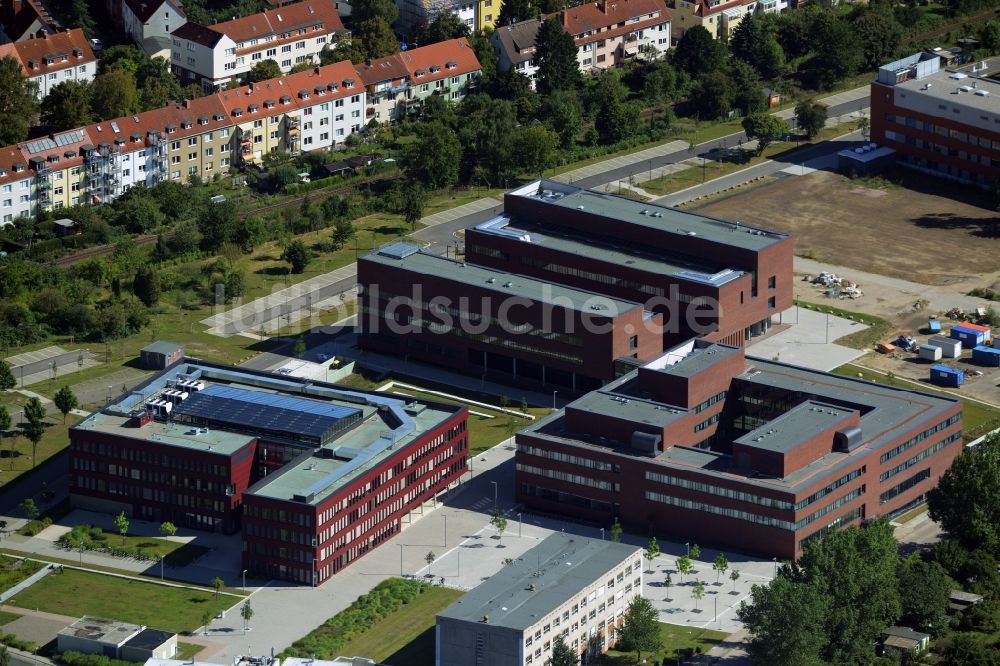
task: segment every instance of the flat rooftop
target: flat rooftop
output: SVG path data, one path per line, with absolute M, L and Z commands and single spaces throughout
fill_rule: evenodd
M 74 426 L 72 431 L 93 431 L 197 451 L 230 456 L 257 439 L 291 445 L 301 452 L 293 461 L 254 484 L 246 494 L 314 504 L 319 502 L 368 469 L 460 411 L 459 406 L 355 390 L 321 382 L 186 359 L 166 371 L 161 372 Z M 164 401 L 192 382 L 200 385 L 167 416 L 162 415 L 140 426 L 134 416 L 143 412 L 148 404 Z M 186 418 L 208 409 L 217 418 L 209 428 L 173 420 L 176 413 Z M 241 410 L 234 416 L 225 416 L 230 408 Z M 196 408 L 185 413 L 185 404 L 190 403 Z
M 940 69 L 935 72 L 896 84 L 895 88 L 906 93 L 915 93 L 957 106 L 1000 115 L 1000 82 L 992 79 L 949 69 Z
M 655 371 L 675 376 L 689 378 L 693 377 L 724 360 L 742 354 L 742 350 L 736 347 L 694 339 L 681 344 L 669 350 L 659 357 L 645 364 L 643 368 L 648 371 Z
M 604 262 L 616 266 L 623 266 L 656 274 L 668 275 L 684 280 L 717 286 L 723 285 L 745 274 L 742 270 L 711 264 L 678 254 L 668 254 L 660 252 L 649 252 L 620 243 L 614 243 L 557 233 L 556 229 L 527 221 L 513 219 L 504 213 L 475 226 L 476 231 L 503 236 L 580 257 Z
M 726 221 L 692 212 L 585 189 L 551 180 L 541 180 L 528 184 L 510 192 L 506 196 L 522 197 L 550 204 L 554 209 L 577 209 L 629 224 L 679 236 L 696 236 L 717 243 L 754 251 L 762 250 L 788 238 L 785 234 L 732 221 Z
M 634 546 L 561 533 L 552 534 L 532 549 L 469 592 L 439 614 L 438 617 L 480 623 L 487 614 L 490 625 L 522 630 L 532 626 L 576 596 L 586 587 L 600 580 L 611 570 L 631 558 L 639 558 L 641 550 Z
M 144 629 L 142 625 L 134 624 L 121 621 L 90 616 L 85 616 L 57 632 L 61 635 L 68 636 L 119 646 Z
M 493 270 L 428 253 L 413 245 L 399 242 L 385 246 L 364 256 L 363 260 L 385 265 L 400 267 L 418 274 L 436 276 L 496 293 L 506 297 L 520 297 L 553 306 L 563 307 L 588 314 L 616 317 L 642 306 L 638 303 L 501 271 Z
M 808 400 L 793 407 L 774 419 L 734 440 L 736 442 L 753 448 L 782 453 L 790 452 L 807 441 L 816 434 L 827 431 L 847 419 L 855 410 L 837 407 L 817 401 Z

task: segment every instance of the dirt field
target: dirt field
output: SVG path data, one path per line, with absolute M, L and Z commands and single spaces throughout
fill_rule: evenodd
M 891 185 L 884 189 L 873 189 L 859 185 L 838 174 L 820 171 L 805 176 L 785 178 L 699 207 L 698 212 L 764 226 L 795 235 L 796 254 L 831 264 L 932 285 L 956 285 L 974 280 L 973 286 L 988 286 L 997 280 L 1000 269 L 1000 217 L 995 211 L 929 192 Z

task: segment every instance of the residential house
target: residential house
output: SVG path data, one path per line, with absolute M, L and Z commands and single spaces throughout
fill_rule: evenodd
M 534 88 L 538 68 L 535 58 L 535 42 L 541 23 L 537 18 L 497 28 L 489 38 L 498 57 L 498 70 L 506 72 L 513 68 L 517 72 L 528 78 Z
M 418 26 L 430 24 L 441 12 L 449 12 L 457 15 L 462 22 L 473 32 L 495 27 L 502 4 L 501 0 L 396 0 L 399 16 L 395 26 L 401 33 L 408 33 Z
M 893 626 L 885 630 L 881 635 L 882 647 L 882 655 L 893 657 L 905 663 L 909 663 L 909 658 L 915 657 L 928 650 L 930 643 L 930 635 L 907 627 Z
M 23 75 L 33 80 L 37 85 L 37 98 L 41 99 L 60 83 L 73 80 L 82 81 L 91 81 L 96 74 L 97 60 L 82 30 L 78 28 L 49 34 L 43 31 L 38 34 L 25 40 L 0 46 L 0 58 L 10 55 L 20 61 Z
M 674 9 L 676 34 L 679 39 L 690 28 L 699 25 L 707 29 L 714 38 L 728 37 L 744 16 L 751 14 L 758 10 L 769 13 L 783 12 L 789 8 L 789 0 L 676 0 Z
M 578 61 L 581 69 L 585 71 L 592 69 L 602 70 L 620 66 L 625 60 L 649 52 L 645 57 L 660 57 L 671 47 L 671 19 L 664 0 L 600 0 L 592 4 L 586 4 L 561 11 L 559 15 L 565 30 L 574 37 L 578 50 Z
M 37 36 L 40 31 L 54 32 L 61 26 L 37 0 L 4 0 L 0 5 L 0 43 L 17 42 Z
M 169 62 L 171 55 L 171 32 L 186 22 L 185 14 L 180 3 L 175 0 L 120 0 L 120 14 L 124 30 L 135 43 L 151 57 L 162 57 Z
M 451 101 L 460 101 L 475 87 L 481 73 L 481 66 L 467 38 L 459 38 L 417 48 L 365 63 L 357 67 L 357 73 L 370 96 L 365 119 L 385 123 L 397 120 L 409 112 L 416 111 L 427 97 L 437 95 Z
M 171 68 L 181 79 L 183 83 L 200 82 L 206 91 L 221 89 L 235 78 L 241 79 L 258 63 L 266 59 L 274 60 L 286 74 L 296 65 L 318 63 L 320 51 L 345 31 L 334 2 L 330 0 L 307 0 L 266 11 L 257 14 L 207 26 L 187 22 L 171 33 Z

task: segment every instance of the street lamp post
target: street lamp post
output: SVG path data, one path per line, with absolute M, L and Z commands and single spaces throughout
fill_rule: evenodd
M 604 539 L 604 534 L 605 530 L 602 526 L 600 529 L 601 537 L 602 542 Z
M 444 547 L 447 548 L 447 515 L 443 513 L 444 525 Z
M 518 518 L 518 534 L 519 538 L 521 537 L 522 533 L 522 515 L 520 512 L 517 514 Z
M 497 481 L 491 481 L 494 491 L 494 511 L 498 510 L 498 485 Z
M 556 408 L 556 397 L 558 393 L 558 390 L 553 390 L 553 410 L 557 409 Z
M 400 560 L 400 574 L 401 578 L 404 574 L 403 573 L 403 544 L 399 544 Z
M 245 580 L 247 571 L 245 568 L 243 571 L 242 569 L 242 590 L 245 594 L 246 590 L 246 584 Z
M 772 560 L 774 564 L 774 575 L 776 578 L 777 572 L 777 561 L 776 557 L 773 557 Z
M 691 543 L 687 542 L 685 544 L 687 551 L 687 556 L 691 555 L 690 554 L 690 544 Z

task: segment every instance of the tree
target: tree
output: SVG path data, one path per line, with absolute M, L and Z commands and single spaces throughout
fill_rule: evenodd
M 903 26 L 896 20 L 891 6 L 886 3 L 871 3 L 868 8 L 861 10 L 859 16 L 851 24 L 852 31 L 861 47 L 862 57 L 861 65 L 868 70 L 874 70 L 892 59 L 904 36 Z
M 700 546 L 694 542 L 690 547 L 688 551 L 688 555 L 690 559 L 695 560 L 699 559 L 701 554 Z
M 411 231 L 414 231 L 418 222 L 422 219 L 427 197 L 427 195 L 420 183 L 411 178 L 406 180 L 402 190 L 402 212 L 405 222 L 410 225 Z
M 160 534 L 167 538 L 171 537 L 175 535 L 177 531 L 176 525 L 169 521 L 165 521 L 160 524 L 159 530 Z
M 858 71 L 862 56 L 857 37 L 849 24 L 832 11 L 827 10 L 817 14 L 810 29 L 810 38 L 815 46 L 815 54 L 809 62 L 813 70 L 816 88 L 823 90 L 827 90 L 833 87 L 836 82 L 854 74 Z
M 249 600 L 245 601 L 241 607 L 240 614 L 244 622 L 244 633 L 249 629 L 249 623 L 254 614 L 254 612 L 250 604 Z
M 98 118 L 106 120 L 134 114 L 139 111 L 139 100 L 135 77 L 121 67 L 114 67 L 94 78 L 92 85 L 92 107 Z
M 692 563 L 690 558 L 686 555 L 681 555 L 676 561 L 676 567 L 681 576 L 682 585 L 685 576 L 691 572 L 692 568 Z
M 995 433 L 990 435 L 976 447 L 962 450 L 939 481 L 937 486 L 928 493 L 929 514 L 952 538 L 956 539 L 970 551 L 982 548 L 995 556 L 1000 555 L 1000 434 Z
M 541 175 L 544 171 L 552 166 L 555 160 L 560 139 L 556 133 L 542 125 L 535 124 L 520 126 L 513 138 L 513 150 L 519 158 L 519 164 L 524 173 Z
M 0 405 L 0 453 L 2 453 L 3 447 L 3 439 L 12 426 L 12 419 L 10 414 L 5 405 Z M 11 458 L 14 451 L 10 451 Z
M 759 78 L 759 74 L 753 66 L 739 59 L 732 59 L 729 67 L 730 79 L 733 85 L 733 107 L 744 115 L 765 111 L 767 107 L 767 101 L 763 93 Z
M 218 598 L 225 584 L 224 580 L 217 576 L 212 579 L 211 583 L 215 591 L 215 597 Z
M 212 610 L 205 610 L 202 615 L 202 624 L 204 627 L 204 633 L 207 635 L 209 631 L 209 626 L 212 620 L 216 616 Z
M 673 57 L 673 64 L 686 73 L 693 79 L 698 79 L 706 74 L 723 69 L 727 54 L 726 46 L 720 41 L 715 39 L 707 29 L 701 26 L 694 26 L 686 31 L 677 44 Z
M 37 446 L 44 435 L 46 424 L 45 425 L 46 411 L 38 397 L 33 397 L 28 400 L 24 407 L 23 414 L 28 423 L 25 434 L 32 444 L 32 468 L 37 464 L 36 460 Z
M 987 23 L 983 26 L 979 34 L 979 40 L 983 49 L 992 54 L 1000 53 L 1000 21 L 993 20 Z
M 391 24 L 382 18 L 373 18 L 356 23 L 356 28 L 352 40 L 357 40 L 362 53 L 366 59 L 375 59 L 396 53 L 399 48 L 399 43 L 392 29 Z
M 432 122 L 417 126 L 417 140 L 407 146 L 404 152 L 402 162 L 407 174 L 417 182 L 430 189 L 439 189 L 453 185 L 458 181 L 459 165 L 462 155 L 462 147 L 454 132 L 439 122 Z
M 56 406 L 64 416 L 64 423 L 69 412 L 78 406 L 78 400 L 72 390 L 68 386 L 64 386 L 58 390 L 54 396 L 54 402 Z
M 428 574 L 430 574 L 430 568 L 436 559 L 436 554 L 432 551 L 430 551 L 426 554 L 424 559 L 427 565 L 428 570 Z
M 0 666 L 10 666 L 11 660 L 9 652 L 7 647 L 8 646 L 4 645 L 0 647 Z
M 20 507 L 30 521 L 37 518 L 39 514 L 39 510 L 34 500 L 30 497 L 25 499 L 20 503 Z
M 795 110 L 795 116 L 798 127 L 805 132 L 807 138 L 811 139 L 815 136 L 824 128 L 827 118 L 827 106 L 818 102 L 811 100 L 805 100 L 796 105 Z
M 496 510 L 491 517 L 490 524 L 496 529 L 498 538 L 501 539 L 508 525 L 508 520 L 506 516 L 503 512 Z
M 449 11 L 440 11 L 427 27 L 420 42 L 422 46 L 462 37 L 469 37 L 470 29 L 456 13 Z
M 599 106 L 595 118 L 595 127 L 602 142 L 606 144 L 613 144 L 623 140 L 635 134 L 638 130 L 639 105 L 635 103 L 626 101 L 628 91 L 615 74 L 606 74 L 600 80 L 595 91 Z
M 32 120 L 38 114 L 39 106 L 36 98 L 37 84 L 30 78 L 22 75 L 22 66 L 19 60 L 10 54 L 0 59 L 0 145 L 12 145 L 27 138 Z
M 652 564 L 655 559 L 661 552 L 657 540 L 655 536 L 651 536 L 647 544 L 645 551 L 644 556 L 648 563 L 648 573 L 652 573 Z
M 546 666 L 577 666 L 579 659 L 577 655 L 566 643 L 560 634 L 553 640 L 551 657 L 546 662 Z
M 740 573 L 738 569 L 733 569 L 729 577 L 733 584 L 733 591 L 735 592 L 736 588 L 736 584 L 740 577 Z
M 114 519 L 114 523 L 123 539 L 123 544 L 125 543 L 125 539 L 129 528 L 129 521 L 124 511 L 121 511 Z
M 280 258 L 290 264 L 290 269 L 293 274 L 302 274 L 310 261 L 310 254 L 304 243 L 298 239 L 294 239 L 286 247 Z
M 225 295 L 227 302 L 231 302 L 234 300 L 242 297 L 245 291 L 245 277 L 243 271 L 239 270 L 231 270 L 226 274 L 224 283 Z
M 642 652 L 654 652 L 662 648 L 662 643 L 659 630 L 659 618 L 658 613 L 649 600 L 638 595 L 629 604 L 624 617 L 624 621 L 621 632 L 621 636 L 626 648 L 636 653 L 636 663 L 641 663 Z
M 721 579 L 721 575 L 725 574 L 729 566 L 729 561 L 723 552 L 719 552 L 713 560 L 713 569 L 717 571 L 717 583 L 719 583 Z
M 246 73 L 246 82 L 253 83 L 263 81 L 280 77 L 283 73 L 278 62 L 272 59 L 267 59 L 258 62 Z
M 41 116 L 42 122 L 54 131 L 64 131 L 87 125 L 93 122 L 94 116 L 91 106 L 92 100 L 92 90 L 90 81 L 80 81 L 71 80 L 61 82 L 54 87 L 50 91 L 41 102 Z
M 925 562 L 917 553 L 901 561 L 898 572 L 898 584 L 903 620 L 906 626 L 937 635 L 948 628 L 947 612 L 949 601 L 950 586 L 948 582 L 947 574 L 941 565 L 936 562 Z
M 558 16 L 554 16 L 545 20 L 538 29 L 535 45 L 535 59 L 537 66 L 536 88 L 540 94 L 546 95 L 556 90 L 575 89 L 580 86 L 582 79 L 577 58 L 578 50 L 572 36 L 564 28 Z
M 10 365 L 5 361 L 0 360 L 0 390 L 5 391 L 15 387 L 17 383 Z
M 705 586 L 703 582 L 699 580 L 695 584 L 692 593 L 695 600 L 695 605 L 696 611 L 698 608 L 698 604 L 705 594 Z
M 990 646 L 980 638 L 972 634 L 960 632 L 955 634 L 953 638 L 941 655 L 942 659 L 939 663 L 943 666 L 968 666 L 974 664 L 978 666 L 995 666 L 1000 663 L 995 648 Z
M 133 293 L 148 307 L 154 305 L 159 299 L 161 292 L 161 284 L 159 274 L 154 268 L 147 264 L 142 264 L 137 271 L 133 283 Z
M 481 75 L 480 79 L 483 86 L 486 87 L 491 86 L 497 75 L 498 58 L 489 39 L 482 35 L 472 35 L 469 40 L 472 47 L 480 64 Z
M 750 64 L 766 78 L 770 79 L 778 76 L 785 70 L 785 53 L 775 35 L 775 23 L 760 13 L 746 14 L 735 29 L 730 39 L 730 46 L 734 57 Z
M 393 0 L 355 0 L 352 4 L 352 16 L 355 21 L 363 21 L 375 18 L 381 18 L 390 24 L 395 22 L 398 17 L 398 8 Z
M 710 73 L 702 75 L 692 86 L 688 101 L 688 107 L 697 117 L 703 120 L 712 120 L 727 115 L 732 108 L 735 92 L 732 79 L 725 71 L 715 71 Z
M 744 131 L 749 139 L 757 139 L 757 155 L 761 155 L 768 145 L 790 131 L 787 122 L 776 116 L 765 113 L 754 113 L 743 119 L 742 124 Z
M 612 543 L 620 543 L 622 535 L 623 529 L 617 516 L 615 518 L 609 530 L 609 537 Z
M 540 11 L 538 5 L 530 0 L 503 0 L 497 22 L 498 27 L 520 22 L 531 19 L 538 18 Z
M 742 602 L 736 614 L 750 635 L 746 650 L 755 664 L 781 664 L 785 666 L 818 666 L 824 662 L 819 654 L 826 641 L 827 632 L 824 625 L 827 608 L 827 597 L 811 585 L 780 576 L 767 585 L 753 585 L 750 600 Z

